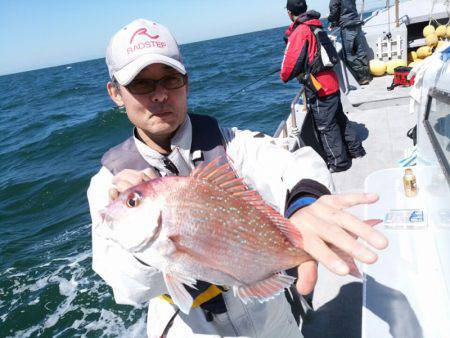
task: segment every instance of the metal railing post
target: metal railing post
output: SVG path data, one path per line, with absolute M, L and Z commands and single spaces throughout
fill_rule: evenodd
M 298 135 L 300 131 L 298 128 L 298 123 L 295 108 L 295 106 L 303 94 L 304 100 L 305 111 L 306 109 L 306 100 L 304 94 L 304 88 L 303 85 L 292 101 L 290 107 L 290 113 L 287 118 L 287 119 L 281 122 L 278 127 L 274 134 L 275 139 L 279 137 L 285 138 L 289 137 L 289 134 L 287 122 L 290 118 L 291 124 L 290 132 L 291 130 L 291 135 L 296 136 Z M 285 147 L 287 150 L 287 144 Z
M 295 106 L 297 103 L 303 91 L 303 88 L 305 87 L 302 87 L 295 97 L 291 103 L 290 110 L 291 124 L 292 128 L 297 128 L 297 123 L 295 111 Z
M 399 0 L 395 0 L 395 17 L 396 27 L 399 27 L 400 26 L 399 13 Z
M 387 21 L 388 25 L 388 33 L 390 33 L 391 32 L 390 27 L 390 0 L 386 0 L 387 13 L 388 23 Z
M 360 14 L 360 20 L 363 21 L 363 17 L 365 2 L 366 1 L 362 0 Z

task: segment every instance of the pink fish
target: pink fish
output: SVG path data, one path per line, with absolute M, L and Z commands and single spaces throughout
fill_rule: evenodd
M 104 222 L 111 234 L 112 238 L 142 261 L 160 270 L 163 274 L 168 291 L 174 302 L 183 312 L 188 313 L 194 301 L 182 284 L 193 287 L 197 279 L 233 288 L 234 294 L 246 302 L 254 300 L 265 301 L 278 294 L 293 283 L 294 278 L 281 272 L 312 258 L 302 249 L 302 235 L 291 223 L 263 201 L 259 194 L 243 184 L 242 179 L 238 179 L 228 164 L 217 167 L 217 159 L 204 168 L 195 170 L 190 177 L 164 177 L 140 184 L 122 193 L 117 200 L 110 204 L 103 214 Z

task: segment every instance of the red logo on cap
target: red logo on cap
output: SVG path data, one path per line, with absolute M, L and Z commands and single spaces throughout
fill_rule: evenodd
M 152 35 L 148 33 L 147 32 L 147 28 L 139 28 L 132 36 L 130 40 L 130 44 L 132 44 L 133 41 L 137 34 L 138 35 L 142 35 L 146 36 L 151 39 L 158 39 L 159 37 L 159 35 Z
M 162 49 L 168 47 L 165 41 L 155 40 L 161 37 L 155 32 L 154 36 L 151 34 L 152 28 L 146 29 L 148 28 L 143 27 L 136 30 L 132 36 L 130 40 L 130 45 L 127 49 L 127 54 L 129 54 L 149 48 L 160 48 Z M 138 36 L 143 36 L 147 38 L 143 39 L 137 39 L 137 41 L 133 43 L 133 40 Z M 152 25 L 156 28 L 156 23 Z

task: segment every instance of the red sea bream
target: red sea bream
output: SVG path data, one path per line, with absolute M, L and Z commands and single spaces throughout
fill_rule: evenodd
M 188 313 L 193 300 L 182 284 L 193 286 L 197 279 L 233 288 L 234 293 L 245 302 L 253 300 L 266 301 L 291 285 L 295 278 L 283 274 L 283 270 L 296 266 L 312 258 L 302 249 L 302 235 L 291 223 L 263 201 L 257 192 L 249 189 L 235 176 L 228 163 L 217 168 L 215 160 L 204 168 L 195 170 L 190 177 L 164 177 L 140 184 L 122 193 L 103 213 L 104 222 L 102 226 L 108 228 L 111 238 L 144 262 L 160 270 L 163 274 L 169 294 L 174 302 L 183 312 Z

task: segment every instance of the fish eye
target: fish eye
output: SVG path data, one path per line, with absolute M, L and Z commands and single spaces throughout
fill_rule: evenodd
M 133 192 L 135 193 L 130 193 L 127 198 L 126 203 L 127 207 L 132 208 L 138 207 L 142 199 L 141 194 L 137 192 Z

